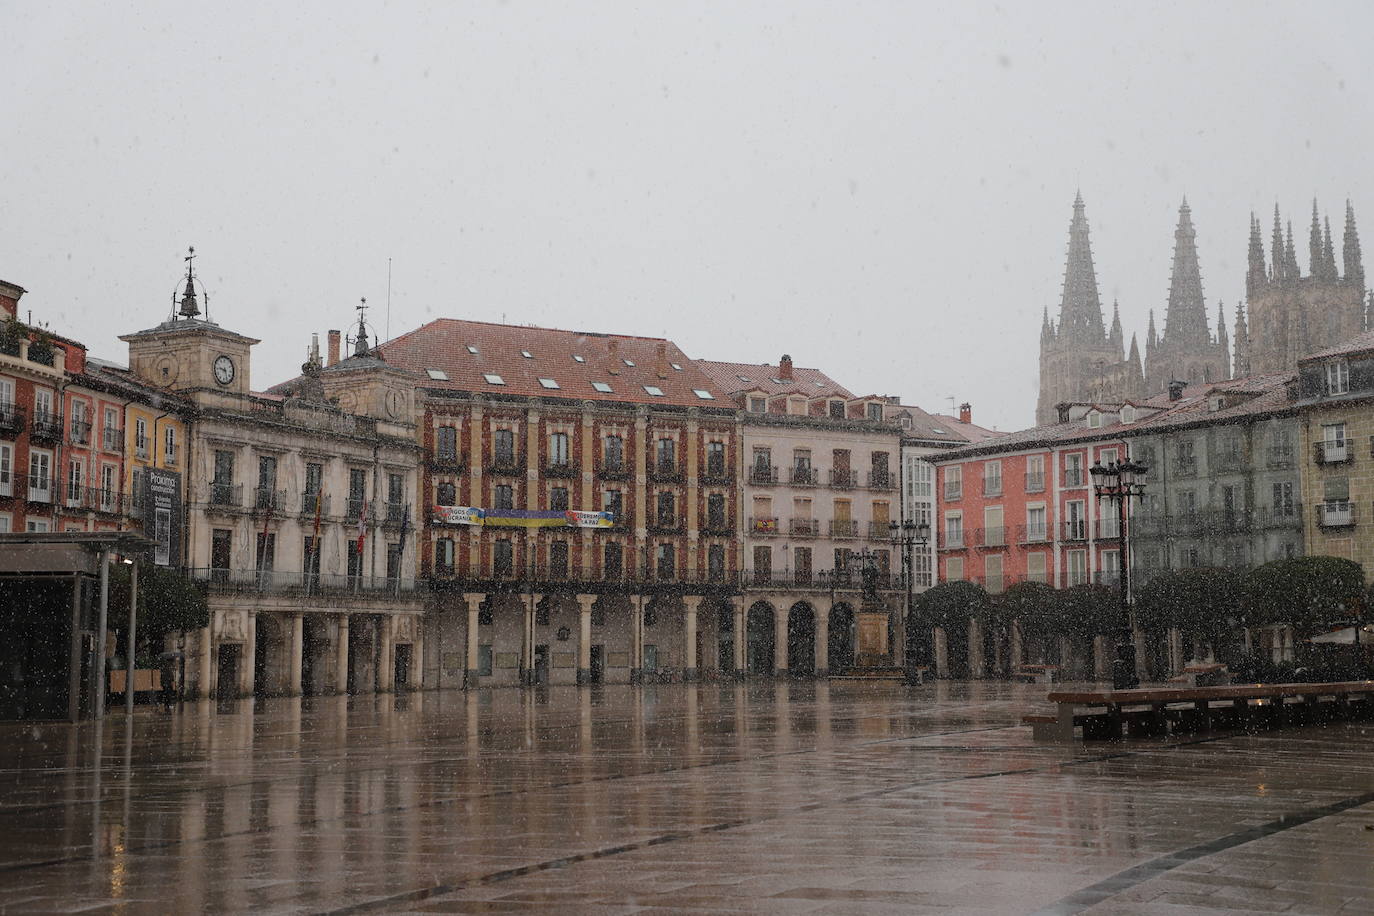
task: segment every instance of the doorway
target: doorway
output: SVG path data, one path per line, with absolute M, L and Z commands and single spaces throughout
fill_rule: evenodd
M 394 678 L 393 686 L 395 691 L 400 692 L 409 688 L 409 671 L 412 655 L 412 646 L 408 644 L 395 645 L 394 668 L 393 672 Z
M 828 641 L 828 664 L 832 673 L 844 673 L 853 667 L 856 641 L 856 619 L 853 611 L 846 603 L 837 603 L 831 610 L 829 616 Z
M 749 609 L 746 627 L 747 672 L 751 674 L 770 674 L 774 672 L 775 655 L 774 610 L 767 602 L 757 602 Z
M 549 681 L 549 646 L 546 644 L 536 645 L 534 656 L 533 681 L 534 685 L 547 685 Z
M 590 654 L 589 683 L 596 684 L 603 684 L 605 665 L 605 645 L 591 645 Z
M 814 651 L 816 629 L 815 616 L 812 608 L 808 603 L 798 602 L 789 609 L 787 631 L 788 655 L 788 669 L 790 674 L 798 676 L 815 675 L 815 655 Z

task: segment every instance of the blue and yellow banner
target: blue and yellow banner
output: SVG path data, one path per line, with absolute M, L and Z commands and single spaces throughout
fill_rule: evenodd
M 486 509 L 475 507 L 434 505 L 433 518 L 436 524 L 534 528 L 557 527 L 608 528 L 614 525 L 614 514 L 609 512 L 526 510 L 506 509 Z

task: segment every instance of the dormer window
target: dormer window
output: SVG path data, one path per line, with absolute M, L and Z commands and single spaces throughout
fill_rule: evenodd
M 837 419 L 844 419 L 845 415 L 845 405 L 843 401 L 837 400 L 833 400 L 828 403 L 829 413 L 829 417 Z
M 1136 419 L 1136 412 L 1134 407 L 1130 405 L 1124 405 L 1121 409 L 1120 415 L 1122 423 L 1133 423 Z
M 1326 363 L 1326 394 L 1331 395 L 1347 394 L 1349 390 L 1349 369 L 1347 360 L 1341 359 Z
M 1221 410 L 1225 407 L 1225 402 L 1223 397 L 1219 396 L 1213 396 L 1209 402 L 1209 412 L 1217 412 Z
M 883 406 L 881 403 L 871 402 L 866 406 L 868 419 L 872 421 L 881 421 L 883 418 Z
M 748 398 L 748 408 L 750 412 L 761 414 L 766 412 L 767 405 L 765 397 L 752 396 Z
M 1102 416 L 1100 412 L 1096 410 L 1091 410 L 1087 415 L 1087 424 L 1088 428 L 1099 428 L 1102 424 Z

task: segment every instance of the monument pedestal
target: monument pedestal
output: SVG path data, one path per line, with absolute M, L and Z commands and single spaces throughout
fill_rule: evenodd
M 892 666 L 892 655 L 889 643 L 889 616 L 887 610 L 868 607 L 864 607 L 857 615 L 857 634 L 855 654 L 855 667 L 861 669 L 888 668 Z

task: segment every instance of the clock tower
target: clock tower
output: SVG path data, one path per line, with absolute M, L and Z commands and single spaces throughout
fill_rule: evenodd
M 169 318 L 158 326 L 119 337 L 129 345 L 129 367 L 131 372 L 145 382 L 182 393 L 203 406 L 228 404 L 250 393 L 250 349 L 258 340 L 222 328 L 211 320 L 208 313 L 209 297 L 194 272 L 195 251 L 193 247 L 186 258 L 187 270 L 184 289 L 173 293 L 173 309 Z

